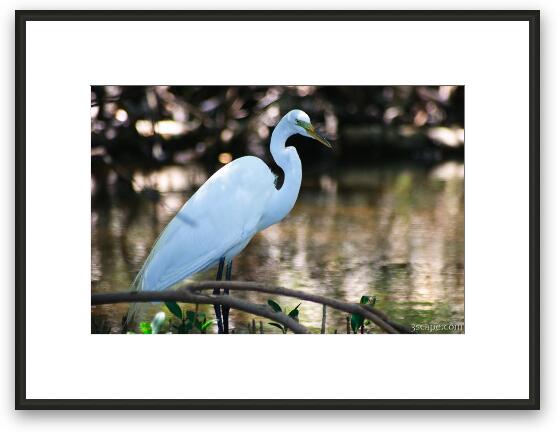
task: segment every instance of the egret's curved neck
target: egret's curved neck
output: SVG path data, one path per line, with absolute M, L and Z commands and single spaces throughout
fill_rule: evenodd
M 272 133 L 270 146 L 270 150 L 274 160 L 283 170 L 288 167 L 289 163 L 288 152 L 285 147 L 286 142 L 288 138 L 296 133 L 283 118 L 276 126 Z
M 302 175 L 302 170 L 301 161 L 295 148 L 285 146 L 287 139 L 296 133 L 291 127 L 284 117 L 277 125 L 274 130 L 271 137 L 270 151 L 276 164 L 284 171 L 284 181 L 282 187 L 275 191 L 269 203 L 262 221 L 263 228 L 271 225 L 283 219 L 290 211 L 294 205 L 298 195 L 301 183 Z

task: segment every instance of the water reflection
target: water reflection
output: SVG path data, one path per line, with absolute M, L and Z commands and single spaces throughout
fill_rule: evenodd
M 295 208 L 285 220 L 257 235 L 234 263 L 233 278 L 237 280 L 260 281 L 355 302 L 363 295 L 371 294 L 377 297 L 377 306 L 395 320 L 408 325 L 428 323 L 464 323 L 464 211 L 463 166 L 453 161 L 432 169 L 404 167 L 353 169 L 340 172 L 334 177 L 306 178 Z M 158 234 L 189 195 L 169 187 L 161 196 L 161 203 L 155 204 L 141 198 L 112 203 L 109 207 L 92 207 L 92 292 L 126 290 Z M 103 318 L 107 330 L 120 332 L 120 322 L 127 309 L 127 305 L 107 305 L 93 308 L 92 315 Z M 299 320 L 313 331 L 320 332 L 322 307 L 302 301 Z M 346 332 L 345 314 L 330 310 L 328 314 L 327 333 Z M 231 311 L 231 327 L 242 333 L 251 324 L 252 316 L 236 311 Z M 159 308 L 153 305 L 142 306 L 141 319 L 149 320 Z M 256 303 L 265 303 L 270 296 L 264 294 L 238 294 Z M 195 276 L 195 280 L 214 279 L 215 269 Z M 297 304 L 296 299 L 276 298 L 279 303 L 292 308 Z M 168 174 L 175 182 L 178 170 L 170 167 Z M 265 333 L 278 332 L 264 321 Z M 212 316 L 212 307 L 202 307 L 208 314 Z M 184 179 L 192 179 L 192 173 L 184 172 Z M 165 171 L 157 173 L 161 179 L 165 179 Z

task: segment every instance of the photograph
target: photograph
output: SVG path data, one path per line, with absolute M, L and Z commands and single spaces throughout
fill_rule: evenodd
M 321 86 L 317 85 L 222 86 L 155 86 L 91 85 L 91 334 L 138 334 L 460 334 L 464 333 L 465 280 L 464 275 L 464 85 Z

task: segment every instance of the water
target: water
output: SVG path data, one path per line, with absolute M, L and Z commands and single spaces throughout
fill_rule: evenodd
M 282 222 L 258 234 L 234 261 L 233 279 L 264 282 L 357 303 L 362 295 L 374 295 L 377 299 L 376 307 L 398 322 L 412 326 L 431 324 L 464 324 L 464 197 L 463 166 L 455 162 L 447 162 L 432 169 L 417 167 L 373 167 L 341 170 L 332 177 L 306 177 L 296 205 L 290 215 Z M 203 171 L 173 167 L 147 176 L 136 176 L 136 184 L 154 184 L 163 192 L 161 202 L 155 204 L 145 199 L 115 201 L 104 207 L 92 206 L 92 292 L 105 292 L 126 290 L 158 234 L 191 193 L 184 193 L 182 189 L 202 183 L 205 178 Z M 128 307 L 122 304 L 93 307 L 92 314 L 98 331 L 120 332 L 121 319 Z M 300 310 L 300 322 L 316 333 L 321 327 L 322 306 L 303 301 Z M 327 333 L 346 333 L 346 314 L 328 309 Z M 231 311 L 231 328 L 245 333 L 253 317 L 238 311 Z M 236 293 L 241 297 L 256 303 L 266 303 L 271 296 L 257 293 Z M 161 307 L 156 305 L 143 305 L 140 319 L 149 320 Z M 271 297 L 289 309 L 299 304 L 296 299 Z M 195 280 L 214 280 L 216 269 L 194 276 Z M 432 332 L 463 333 L 464 327 L 438 328 Z M 265 334 L 280 332 L 267 324 L 269 320 L 256 317 L 257 322 L 263 321 Z M 212 306 L 202 306 L 200 310 L 213 317 Z

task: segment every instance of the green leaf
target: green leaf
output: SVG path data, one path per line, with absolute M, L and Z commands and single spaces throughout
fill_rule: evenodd
M 139 328 L 142 334 L 152 334 L 151 323 L 149 322 L 141 322 L 139 326 Z
M 271 322 L 267 324 L 278 328 L 284 333 L 284 329 L 282 325 L 281 325 L 277 323 Z
M 299 310 L 296 308 L 292 310 L 288 313 L 288 316 L 294 319 L 297 319 L 299 314 Z
M 369 296 L 363 295 L 365 296 L 362 296 L 360 300 L 360 304 L 369 304 L 370 302 L 370 296 Z
M 267 303 L 268 303 L 275 312 L 282 312 L 280 305 L 271 299 L 269 299 Z
M 201 330 L 204 331 L 211 326 L 214 322 L 213 320 L 209 320 L 202 323 Z
M 178 334 L 186 334 L 191 333 L 191 331 L 193 328 L 193 324 L 192 322 L 188 320 L 189 321 L 182 321 L 181 325 L 177 328 L 178 332 Z
M 192 322 L 195 320 L 196 315 L 194 311 L 186 311 L 186 319 Z
M 351 327 L 353 331 L 354 332 L 355 332 L 362 326 L 364 319 L 361 315 L 356 314 L 352 314 L 351 317 Z
M 168 308 L 170 312 L 178 318 L 183 320 L 183 315 L 181 309 L 177 303 L 172 301 L 168 301 L 170 302 L 165 302 L 166 307 Z

